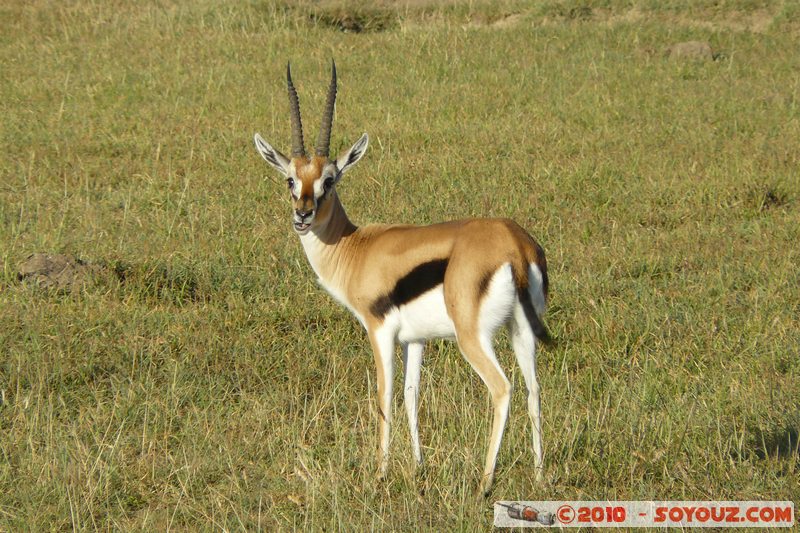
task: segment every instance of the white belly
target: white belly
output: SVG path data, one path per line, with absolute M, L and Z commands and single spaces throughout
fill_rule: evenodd
M 391 312 L 391 314 L 397 316 L 391 318 L 398 321 L 398 329 L 397 338 L 400 343 L 419 341 L 432 338 L 452 338 L 456 335 L 454 325 L 447 313 L 443 293 L 443 286 L 439 285 L 419 297 Z

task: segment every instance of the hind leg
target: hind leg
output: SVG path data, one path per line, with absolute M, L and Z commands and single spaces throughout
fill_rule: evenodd
M 483 494 L 487 495 L 492 487 L 497 457 L 508 415 L 511 392 L 511 385 L 499 365 L 491 344 L 491 337 L 482 333 L 458 334 L 458 344 L 464 356 L 486 385 L 489 391 L 493 405 L 493 421 L 480 489 Z
M 514 310 L 513 318 L 510 324 L 511 340 L 516 359 L 523 375 L 527 390 L 529 415 L 532 426 L 532 443 L 536 476 L 537 481 L 541 481 L 542 477 L 543 461 L 542 436 L 540 405 L 540 391 L 536 373 L 536 342 L 534 334 L 521 305 L 517 304 Z
M 480 489 L 485 497 L 492 487 L 497 458 L 508 415 L 511 392 L 511 385 L 500 366 L 494 352 L 492 342 L 497 329 L 509 321 L 516 293 L 511 265 L 507 263 L 499 266 L 490 277 L 488 284 L 476 272 L 472 264 L 460 263 L 452 258 L 447 270 L 454 275 L 445 279 L 444 293 L 448 312 L 453 322 L 457 341 L 463 355 L 487 387 L 492 401 L 493 409 L 493 419 Z M 450 257 L 460 257 L 455 250 Z M 474 292 L 464 287 L 474 287 Z M 475 274 L 471 280 L 467 274 Z M 484 287 L 482 298 L 480 287 Z

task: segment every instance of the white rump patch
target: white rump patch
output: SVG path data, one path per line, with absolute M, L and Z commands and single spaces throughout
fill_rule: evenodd
M 486 293 L 480 305 L 479 316 L 479 326 L 481 338 L 487 337 L 491 339 L 498 327 L 508 322 L 512 314 L 514 305 L 517 299 L 512 270 L 510 263 L 505 263 L 498 268 L 490 281 Z

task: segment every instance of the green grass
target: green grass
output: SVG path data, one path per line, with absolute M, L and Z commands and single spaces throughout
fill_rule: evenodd
M 526 2 L 410 2 L 404 5 L 358 2 L 25 2 L 13 0 L 0 6 L 0 141 L 0 530 L 101 529 L 489 529 L 494 499 L 799 499 L 800 363 L 800 99 L 797 10 L 791 1 L 548 1 L 529 8 Z M 373 142 L 362 163 L 342 181 L 339 192 L 354 221 L 426 223 L 468 216 L 510 216 L 536 236 L 547 252 L 553 288 L 548 323 L 560 343 L 539 353 L 547 468 L 543 485 L 534 483 L 522 381 L 503 337 L 499 354 L 516 387 L 493 494 L 486 503 L 474 500 L 491 420 L 486 390 L 451 343 L 430 343 L 422 376 L 420 427 L 427 466 L 415 475 L 401 403 L 397 393 L 389 479 L 373 482 L 376 423 L 373 358 L 359 324 L 318 287 L 290 225 L 284 187 L 251 146 L 255 130 L 283 149 L 290 143 L 284 65 L 291 58 L 309 138 L 315 136 L 332 56 L 338 61 L 340 89 L 332 149 L 342 149 L 367 130 Z M 70 295 L 48 292 L 16 281 L 16 265 L 35 250 L 72 254 L 123 272 Z M 683 40 L 708 40 L 719 58 L 705 63 L 668 61 L 661 51 Z M 343 16 L 362 25 L 341 32 Z

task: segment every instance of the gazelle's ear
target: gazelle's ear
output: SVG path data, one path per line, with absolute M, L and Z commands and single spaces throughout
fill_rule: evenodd
M 273 167 L 285 176 L 288 176 L 289 166 L 289 159 L 279 151 L 274 148 L 257 133 L 256 132 L 254 139 L 256 147 L 261 156 Z
M 358 162 L 364 154 L 367 148 L 369 139 L 367 133 L 364 133 L 358 141 L 348 150 L 343 153 L 337 158 L 336 163 L 340 175 Z

